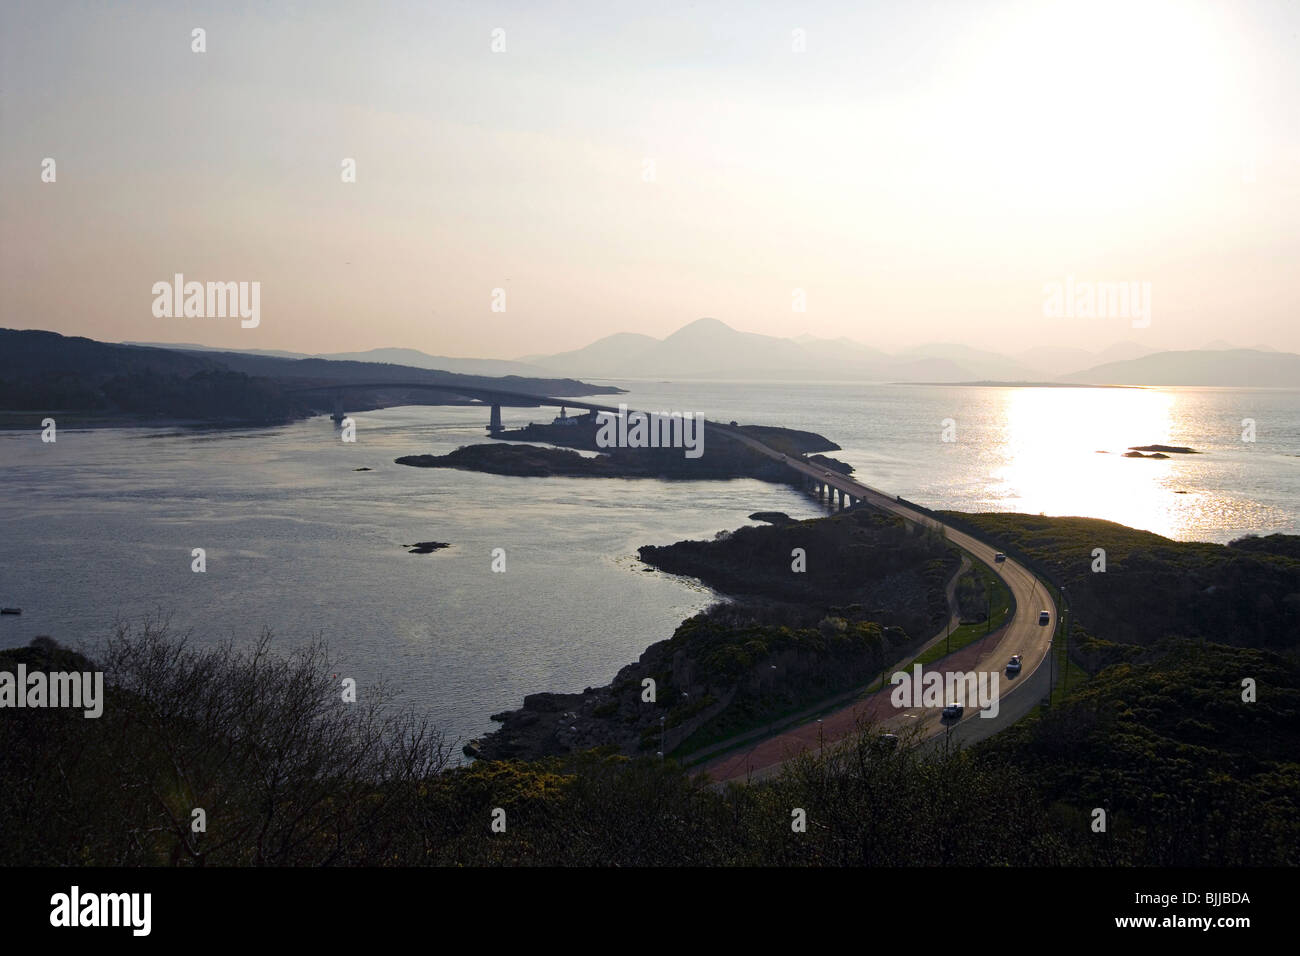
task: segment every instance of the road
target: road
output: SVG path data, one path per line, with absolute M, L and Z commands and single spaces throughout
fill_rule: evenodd
M 994 548 L 847 476 L 780 453 L 736 430 L 709 422 L 710 426 L 801 473 L 876 507 L 923 526 L 942 528 L 949 540 L 989 566 L 1011 590 L 1015 607 L 1014 615 L 1000 630 L 930 665 L 925 671 L 955 672 L 988 671 L 999 674 L 997 717 L 983 717 L 973 706 L 967 706 L 960 721 L 943 721 L 940 708 L 895 708 L 890 701 L 891 687 L 844 707 L 815 722 L 811 722 L 762 741 L 741 752 L 732 753 L 705 764 L 703 769 L 715 781 L 759 779 L 778 774 L 781 764 L 802 751 L 823 746 L 853 733 L 863 717 L 879 723 L 881 732 L 894 732 L 915 742 L 948 740 L 968 744 L 984 739 L 1023 717 L 1048 694 L 1051 678 L 1047 659 L 1057 621 L 1058 607 L 1051 590 L 1011 557 L 997 563 Z M 1016 653 L 1023 657 L 1020 676 L 1008 677 L 1004 666 Z M 1043 625 L 1038 622 L 1041 609 L 1050 612 L 1050 624 Z

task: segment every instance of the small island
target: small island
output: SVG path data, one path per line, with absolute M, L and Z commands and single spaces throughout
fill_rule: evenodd
M 415 554 L 429 554 L 442 549 L 449 547 L 449 543 L 433 541 L 418 542 L 413 545 L 405 544 L 401 546 L 410 549 L 408 553 Z
M 1174 446 L 1159 444 L 1151 444 L 1140 446 L 1129 446 L 1131 451 L 1142 452 L 1153 452 L 1162 454 L 1166 457 L 1170 454 L 1200 454 L 1197 450 L 1184 446 Z
M 563 412 L 550 424 L 530 424 L 523 428 L 498 432 L 499 443 L 464 446 L 444 455 L 408 455 L 395 459 L 396 463 L 415 467 L 452 468 L 518 477 L 654 478 L 670 480 L 724 480 L 746 478 L 798 486 L 802 479 L 798 473 L 781 462 L 737 440 L 731 432 L 703 423 L 702 455 L 689 458 L 681 447 L 601 448 L 596 441 L 598 426 L 595 413 L 567 417 Z M 785 454 L 846 475 L 852 474 L 852 466 L 819 453 L 839 449 L 838 445 L 812 432 L 766 426 L 733 426 L 735 430 Z M 536 441 L 546 442 L 547 446 L 528 443 Z M 579 450 L 595 454 L 580 455 Z

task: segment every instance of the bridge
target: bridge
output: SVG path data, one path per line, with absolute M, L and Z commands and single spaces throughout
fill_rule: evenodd
M 429 391 L 451 396 L 475 400 L 491 408 L 487 431 L 494 436 L 503 430 L 500 407 L 538 407 L 545 406 L 582 408 L 592 411 L 606 411 L 618 414 L 619 408 L 568 398 L 559 398 L 505 390 L 422 382 L 380 382 L 375 383 L 348 383 L 302 387 L 283 390 L 288 394 L 328 393 L 332 395 L 334 405 L 332 417 L 336 424 L 343 421 L 343 394 L 350 390 L 410 390 Z

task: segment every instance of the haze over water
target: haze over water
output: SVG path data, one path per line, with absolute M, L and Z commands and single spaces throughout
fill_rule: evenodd
M 489 730 L 488 714 L 518 706 L 528 692 L 575 691 L 604 682 L 715 597 L 699 584 L 642 570 L 635 549 L 738 527 L 756 510 L 780 510 L 801 518 L 822 513 L 815 501 L 792 489 L 753 480 L 722 482 L 515 478 L 393 465 L 397 455 L 447 451 L 485 439 L 486 408 L 407 407 L 357 414 L 357 443 L 344 445 L 326 417 L 272 429 L 198 432 L 155 429 L 60 430 L 57 444 L 42 444 L 37 430 L 0 433 L 0 602 L 25 612 L 0 621 L 0 648 L 22 645 L 38 634 L 92 646 L 109 632 L 113 619 L 161 609 L 199 642 L 252 639 L 268 625 L 289 645 L 319 630 L 362 686 L 382 677 L 402 691 L 401 702 L 427 713 L 455 739 Z M 862 482 L 935 508 L 1015 511 L 1105 518 L 1179 539 L 1225 542 L 1246 533 L 1300 532 L 1300 391 L 1201 389 L 1021 389 L 837 384 L 768 385 L 636 382 L 621 400 L 633 408 L 699 411 L 719 420 L 810 429 L 836 442 Z M 1152 461 L 1119 457 L 1129 445 L 1189 445 L 1203 454 Z M 550 409 L 502 409 L 507 424 L 551 420 Z M 400 545 L 426 540 L 450 541 L 451 548 L 431 555 L 409 555 Z M 207 574 L 190 571 L 193 547 L 207 548 Z M 507 552 L 507 573 L 490 573 L 492 548 Z M 1243 417 L 1256 420 L 1257 441 L 1241 442 Z M 941 442 L 942 421 L 955 421 L 957 442 Z

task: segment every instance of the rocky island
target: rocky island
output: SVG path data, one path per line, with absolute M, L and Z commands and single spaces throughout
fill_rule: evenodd
M 465 446 L 445 455 L 410 455 L 394 459 L 399 464 L 418 467 L 453 468 L 520 477 L 583 477 L 656 478 L 674 480 L 722 480 L 745 477 L 777 483 L 798 484 L 799 476 L 781 463 L 738 441 L 727 431 L 704 424 L 704 453 L 697 457 L 687 457 L 681 448 L 601 448 L 596 439 L 598 428 L 594 413 L 571 417 L 562 416 L 550 425 L 537 424 L 498 433 L 499 443 Z M 839 446 L 815 433 L 767 426 L 733 426 L 738 430 L 792 457 L 809 456 L 807 460 L 846 475 L 853 472 L 850 465 L 815 452 L 839 450 Z M 550 447 L 518 442 L 545 441 Z M 577 450 L 595 453 L 582 456 Z

